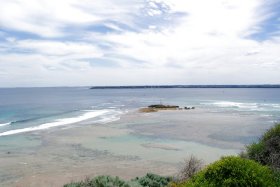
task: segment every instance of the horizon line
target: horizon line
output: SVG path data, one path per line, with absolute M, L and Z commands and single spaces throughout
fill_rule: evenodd
M 0 87 L 0 89 L 4 89 L 23 88 L 70 88 L 87 87 L 91 89 L 99 89 L 122 88 L 280 88 L 280 84 L 157 84 L 151 85 L 153 84 L 149 85 L 111 85 L 107 86 L 103 85 L 104 86 L 70 86 L 25 86 L 5 87 Z

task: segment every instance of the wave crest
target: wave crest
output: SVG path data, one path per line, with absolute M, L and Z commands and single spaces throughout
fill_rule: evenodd
M 0 124 L 0 127 L 7 126 L 12 124 L 12 122 L 10 122 L 6 123 Z
M 19 129 L 11 130 L 4 132 L 0 133 L 0 136 L 5 136 L 22 133 L 35 131 L 47 129 L 54 127 L 67 125 L 76 123 L 91 119 L 99 117 L 110 114 L 111 110 L 96 110 L 92 111 L 85 111 L 87 112 L 77 117 L 66 118 L 58 119 L 53 122 L 46 123 L 36 126 Z

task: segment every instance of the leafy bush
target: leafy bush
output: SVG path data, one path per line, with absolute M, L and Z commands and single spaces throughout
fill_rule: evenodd
M 132 181 L 134 181 L 138 182 L 141 186 L 146 187 L 163 187 L 168 185 L 172 180 L 172 178 L 170 177 L 163 177 L 155 174 L 149 173 L 147 174 L 145 175 L 147 176 L 141 177 L 142 178 L 137 177 Z
M 274 170 L 273 169 L 274 178 L 277 185 L 278 184 L 279 187 L 280 185 L 280 171 Z
M 225 157 L 220 160 L 215 162 L 197 174 L 190 180 L 180 186 L 193 187 L 210 186 L 217 187 L 215 186 L 224 187 L 256 187 L 258 186 L 263 187 L 272 187 L 276 186 L 272 172 L 268 167 L 261 165 L 254 161 L 234 156 Z
M 246 147 L 246 151 L 244 155 L 250 159 L 254 160 L 262 164 L 263 165 L 267 165 L 271 167 L 272 169 L 280 171 L 280 124 L 277 124 L 272 128 L 265 133 L 264 134 L 257 143 L 254 143 Z
M 105 176 L 99 176 L 97 177 L 96 177 L 91 180 L 87 179 L 84 181 L 73 183 L 73 182 L 69 184 L 64 185 L 64 187 L 130 187 L 130 185 L 124 181 L 117 177 Z
M 145 176 L 140 178 L 138 177 L 132 180 L 127 182 L 117 177 L 105 176 L 100 176 L 96 177 L 91 180 L 89 179 L 84 180 L 86 181 L 77 182 L 73 182 L 69 184 L 64 185 L 64 187 L 163 187 L 168 185 L 168 183 L 173 179 L 170 177 L 164 177 L 154 174 L 149 173 Z
M 280 136 L 280 124 L 276 124 L 273 128 L 269 129 L 262 137 L 261 140 L 264 141 L 268 140 L 274 137 Z

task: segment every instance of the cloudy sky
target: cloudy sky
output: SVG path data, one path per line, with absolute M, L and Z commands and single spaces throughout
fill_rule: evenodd
M 192 84 L 273 84 L 280 83 L 280 0 L 0 0 L 0 87 L 35 86 L 64 86 L 109 85 Z

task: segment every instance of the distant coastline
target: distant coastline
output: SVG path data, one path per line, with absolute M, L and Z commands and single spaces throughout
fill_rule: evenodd
M 134 86 L 93 86 L 89 88 L 91 89 L 142 89 L 167 88 L 280 88 L 280 84 L 264 84 L 260 85 L 152 85 Z

